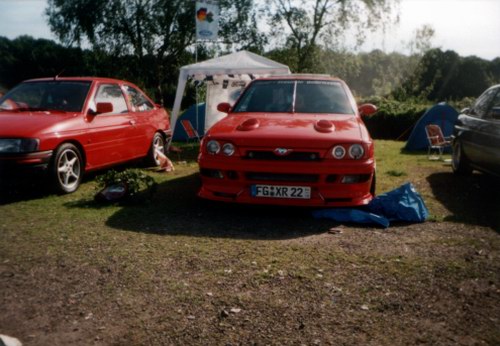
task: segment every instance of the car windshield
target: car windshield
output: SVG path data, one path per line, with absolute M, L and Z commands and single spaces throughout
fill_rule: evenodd
M 336 81 L 308 80 L 263 80 L 253 82 L 244 93 L 234 108 L 233 112 L 266 112 L 270 113 L 277 112 L 312 113 L 355 114 L 344 88 L 340 82 Z
M 90 87 L 91 82 L 85 81 L 45 81 L 27 82 L 20 84 L 0 99 L 0 110 L 11 110 L 50 111 L 81 112 L 82 108 Z

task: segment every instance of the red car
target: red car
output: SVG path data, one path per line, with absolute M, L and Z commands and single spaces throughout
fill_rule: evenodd
M 62 78 L 57 78 L 28 80 L 15 87 L 0 99 L 0 171 L 18 172 L 23 168 L 42 168 L 48 171 L 54 186 L 59 193 L 73 193 L 80 185 L 84 172 L 103 168 L 140 158 L 146 158 L 150 165 L 156 165 L 160 163 L 158 151 L 164 152 L 165 146 L 171 135 L 169 117 L 165 110 L 152 102 L 137 86 L 127 82 L 113 79 L 88 77 Z
M 369 103 L 358 107 L 347 85 L 341 80 L 327 76 L 313 75 L 290 75 L 253 80 L 245 90 L 233 107 L 226 103 L 218 104 L 218 110 L 229 114 L 209 129 L 201 143 L 199 163 L 202 186 L 199 192 L 200 197 L 213 200 L 244 203 L 311 206 L 356 206 L 368 204 L 375 193 L 375 169 L 374 144 L 360 116 L 373 114 L 377 108 Z

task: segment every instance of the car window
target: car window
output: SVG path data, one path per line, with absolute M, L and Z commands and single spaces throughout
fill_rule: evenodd
M 150 110 L 154 109 L 154 105 L 138 90 L 130 86 L 125 86 L 124 89 L 127 96 L 128 97 L 131 104 L 136 112 L 141 112 Z
M 302 80 L 293 81 L 293 80 L 255 81 L 250 85 L 234 108 L 234 112 L 270 112 L 323 113 L 354 114 L 354 111 L 351 105 L 348 97 L 341 83 L 334 81 Z
M 495 119 L 500 120 L 500 88 L 496 88 L 496 95 L 495 95 L 491 104 L 491 106 L 488 112 L 488 117 L 494 118 Z
M 249 86 L 236 106 L 234 112 L 291 112 L 292 110 L 294 86 L 295 82 L 293 81 L 255 81 Z
M 334 81 L 297 81 L 295 112 L 302 113 L 327 113 L 350 114 L 354 114 L 354 110 L 353 110 L 348 97 L 341 83 Z
M 490 89 L 485 92 L 478 98 L 473 107 L 471 113 L 471 115 L 475 115 L 479 117 L 485 117 L 492 101 L 498 89 Z
M 90 86 L 90 82 L 70 81 L 65 81 L 56 80 L 52 81 L 39 81 L 22 83 L 0 99 L 0 108 L 5 109 L 23 109 L 37 111 L 45 111 L 56 110 L 68 112 L 81 112 Z
M 102 102 L 111 103 L 113 106 L 113 111 L 109 113 L 104 113 L 109 115 L 114 114 L 128 113 L 127 105 L 123 94 L 118 84 L 101 84 L 98 88 L 94 100 L 94 106 L 93 110 L 95 111 L 95 105 Z

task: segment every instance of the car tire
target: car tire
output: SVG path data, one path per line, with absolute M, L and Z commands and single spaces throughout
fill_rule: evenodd
M 151 146 L 148 152 L 148 154 L 146 158 L 146 163 L 148 166 L 152 166 L 157 167 L 161 165 L 161 161 L 157 152 L 157 150 L 160 150 L 164 155 L 166 150 L 165 147 L 165 142 L 164 138 L 161 134 L 157 132 L 153 137 L 151 144 Z
M 74 144 L 66 143 L 61 145 L 56 149 L 55 154 L 50 167 L 50 173 L 54 188 L 58 193 L 67 194 L 75 192 L 77 190 L 81 183 L 83 175 L 83 163 L 82 156 L 78 148 Z
M 452 162 L 452 169 L 455 174 L 460 175 L 469 175 L 472 173 L 472 169 L 468 163 L 467 159 L 464 154 L 461 143 L 458 140 L 453 143 Z

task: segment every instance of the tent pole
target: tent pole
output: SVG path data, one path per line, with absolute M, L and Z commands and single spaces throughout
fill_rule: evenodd
M 197 133 L 199 133 L 198 116 L 199 118 L 198 109 L 198 102 L 199 104 L 198 95 L 198 86 L 195 82 L 195 93 L 196 97 L 195 102 L 195 117 L 196 121 L 195 122 L 195 126 Z M 198 61 L 198 40 L 196 40 L 195 46 L 195 50 L 196 52 L 195 56 L 196 64 Z

